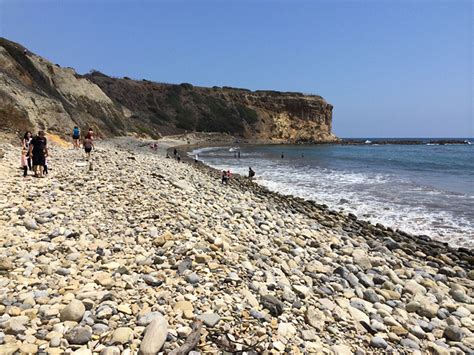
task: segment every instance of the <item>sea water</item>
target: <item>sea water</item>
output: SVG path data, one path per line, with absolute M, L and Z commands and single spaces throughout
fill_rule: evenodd
M 276 192 L 297 196 L 328 205 L 331 209 L 345 213 L 353 213 L 361 219 L 381 224 L 416 235 L 426 235 L 454 246 L 474 247 L 474 144 L 456 145 L 397 145 L 393 144 L 381 145 L 366 144 L 358 145 L 240 145 L 240 158 L 231 146 L 227 146 L 197 149 L 189 154 L 199 154 L 199 160 L 218 169 L 247 175 L 249 166 L 256 172 L 256 182 Z

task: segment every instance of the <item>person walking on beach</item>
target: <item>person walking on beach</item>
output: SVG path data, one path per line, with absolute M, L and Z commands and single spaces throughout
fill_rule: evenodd
M 79 149 L 80 147 L 80 142 L 79 144 L 80 136 L 80 131 L 77 125 L 73 129 L 72 137 L 73 139 L 73 143 L 74 149 Z
M 195 163 L 198 163 L 198 158 L 199 158 L 198 154 L 195 154 Z
M 87 160 L 90 160 L 91 152 L 93 147 L 93 143 L 92 139 L 90 135 L 86 135 L 86 136 L 83 141 L 83 145 L 86 155 Z
M 44 177 L 43 173 L 44 171 L 45 159 L 48 152 L 47 144 L 47 140 L 45 136 L 45 131 L 39 131 L 38 135 L 31 140 L 29 148 L 29 154 L 33 161 L 33 168 L 35 177 Z
M 174 156 L 175 160 L 176 159 L 178 152 L 176 148 L 175 148 L 173 152 Z
M 29 131 L 27 131 L 24 135 L 23 139 L 22 140 L 22 150 L 25 150 L 26 154 L 26 160 L 27 166 L 30 171 L 32 170 L 32 160 L 30 157 L 29 152 L 29 148 L 32 138 L 32 133 Z
M 87 137 L 92 140 L 94 140 L 95 136 L 94 138 L 94 133 L 92 128 L 89 128 L 86 136 Z

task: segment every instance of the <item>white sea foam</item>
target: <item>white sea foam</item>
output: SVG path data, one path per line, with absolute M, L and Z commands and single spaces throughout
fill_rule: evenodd
M 407 178 L 389 173 L 377 173 L 372 170 L 365 172 L 345 170 L 338 170 L 302 163 L 297 164 L 277 159 L 269 159 L 262 152 L 252 151 L 247 159 L 235 159 L 218 150 L 213 150 L 203 158 L 208 164 L 221 170 L 230 168 L 234 173 L 247 175 L 249 166 L 258 167 L 256 181 L 269 189 L 283 194 L 297 196 L 328 205 L 331 209 L 345 213 L 352 213 L 360 218 L 374 223 L 378 223 L 416 235 L 427 235 L 435 239 L 447 242 L 454 246 L 474 247 L 474 223 L 464 211 L 472 209 L 472 200 L 474 196 L 460 193 L 452 193 L 414 183 Z

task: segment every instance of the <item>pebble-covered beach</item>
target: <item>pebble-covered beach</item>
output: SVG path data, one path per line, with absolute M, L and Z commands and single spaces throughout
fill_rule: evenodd
M 474 252 L 466 249 L 454 250 L 442 243 L 415 237 L 333 212 L 322 206 L 300 199 L 280 196 L 240 177 L 234 177 L 228 185 L 221 185 L 218 173 L 200 164 L 178 162 L 165 157 L 164 149 L 153 151 L 144 143 L 130 138 L 98 142 L 90 163 L 84 160 L 83 152 L 68 148 L 50 147 L 50 174 L 45 178 L 23 178 L 19 168 L 20 148 L 4 143 L 0 145 L 5 154 L 0 163 L 0 354 L 127 354 L 188 353 L 181 345 L 197 343 L 190 354 L 212 353 L 363 354 L 386 353 L 474 354 Z

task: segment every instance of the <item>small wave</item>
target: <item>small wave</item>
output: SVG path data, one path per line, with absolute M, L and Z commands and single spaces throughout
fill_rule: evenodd
M 222 149 L 226 149 L 226 147 L 205 147 L 203 148 L 198 148 L 191 150 L 193 151 L 188 152 L 188 155 L 192 155 L 193 156 L 197 154 L 209 153 L 210 152 L 220 150 Z

